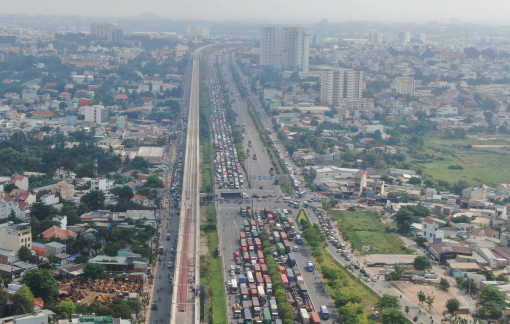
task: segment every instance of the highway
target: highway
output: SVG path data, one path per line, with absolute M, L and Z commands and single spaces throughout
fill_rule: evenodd
M 246 127 L 244 149 L 248 148 L 248 141 L 251 140 L 252 145 L 250 149 L 251 153 L 246 162 L 247 173 L 246 177 L 251 183 L 251 189 L 245 187 L 240 190 L 246 193 L 251 197 L 253 193 L 262 196 L 269 196 L 265 198 L 242 199 L 242 205 L 251 205 L 254 211 L 267 207 L 273 210 L 288 208 L 288 204 L 276 198 L 283 196 L 279 186 L 274 184 L 274 180 L 269 180 L 269 170 L 272 165 L 251 118 L 248 113 L 246 103 L 239 97 L 235 95 L 239 93 L 227 64 L 222 64 L 221 69 L 227 87 L 235 93 L 230 99 L 236 99 L 231 108 L 238 114 L 236 123 L 240 125 L 244 123 Z M 230 277 L 227 271 L 234 262 L 233 253 L 240 250 L 239 235 L 243 228 L 243 223 L 246 218 L 240 216 L 240 201 L 216 200 L 218 220 L 220 227 L 220 243 L 224 247 L 223 256 L 223 261 L 226 270 L 224 276 L 226 282 Z M 303 271 L 307 261 L 312 259 L 308 248 L 303 244 L 297 246 L 298 251 L 294 253 L 297 260 L 297 264 L 309 292 L 311 301 L 317 312 L 322 304 L 327 306 L 331 314 L 331 321 L 339 318 L 329 295 L 321 283 L 320 274 Z M 223 191 L 232 191 L 227 189 L 216 189 L 217 194 Z M 294 208 L 292 217 L 296 218 L 297 210 Z M 227 297 L 227 303 L 232 305 L 233 301 Z M 252 155 L 257 154 L 257 160 L 253 160 Z M 267 123 L 267 128 L 272 127 Z M 262 179 L 266 175 L 266 180 Z
M 305 186 L 304 178 L 300 173 L 301 168 L 297 167 L 285 148 L 282 142 L 278 140 L 271 121 L 267 116 L 257 97 L 247 88 L 249 95 L 249 99 L 259 116 L 263 124 L 264 128 L 268 129 L 272 137 L 275 141 L 275 146 L 281 153 L 286 163 L 296 172 L 295 176 L 300 182 L 302 186 L 299 190 L 308 190 Z M 427 308 L 421 307 L 404 296 L 401 298 L 402 309 L 406 306 L 410 306 L 409 318 L 413 318 L 414 316 L 418 316 L 423 321 L 431 324 L 430 314 Z M 365 283 L 373 289 L 379 295 L 387 294 L 395 296 L 400 296 L 401 292 L 390 283 L 383 280 Z M 328 244 L 328 249 L 335 259 L 345 266 L 349 265 L 350 261 L 346 261 L 340 254 L 335 251 L 337 250 L 332 244 Z M 311 208 L 306 208 L 305 210 L 309 218 L 312 223 L 318 223 L 318 219 L 315 215 Z M 309 195 L 303 198 L 299 199 L 301 203 L 314 197 L 319 198 L 325 197 L 320 194 L 314 194 L 313 196 Z M 366 269 L 374 275 L 378 273 L 379 268 L 368 268 Z M 236 66 L 236 68 L 243 81 L 248 80 L 243 75 L 242 71 Z M 363 256 L 354 257 L 361 264 L 365 263 Z M 439 322 L 443 318 L 437 315 L 431 323 Z M 355 275 L 359 275 L 359 270 L 352 270 Z M 320 207 L 320 204 L 317 203 L 314 205 Z M 328 307 L 331 313 L 333 308 Z M 247 114 L 245 119 L 250 119 Z M 349 204 L 348 200 L 343 202 Z M 267 160 L 268 165 L 271 162 Z M 242 105 L 246 105 L 243 101 Z M 256 134 L 256 130 L 252 131 Z

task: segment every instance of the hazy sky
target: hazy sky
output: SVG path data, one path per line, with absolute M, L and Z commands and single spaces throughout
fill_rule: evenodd
M 143 0 L 16 0 L 0 0 L 1 14 L 56 15 L 71 15 L 117 17 L 127 17 L 149 12 L 165 18 L 176 19 L 201 19 L 214 21 L 223 20 L 237 20 L 277 22 L 287 23 L 292 22 L 317 22 L 322 19 L 327 19 L 332 22 L 351 20 L 375 20 L 387 22 L 415 22 L 420 23 L 432 20 L 438 20 L 442 22 L 449 22 L 451 18 L 457 18 L 464 22 L 510 23 L 508 15 L 510 8 L 510 2 L 499 0 L 344 0 L 213 0 Z

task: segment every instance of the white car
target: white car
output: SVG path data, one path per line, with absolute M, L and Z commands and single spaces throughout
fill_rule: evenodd
M 372 279 L 373 283 L 374 282 L 378 281 L 378 277 L 377 276 L 373 276 Z
M 298 247 L 296 246 L 294 246 L 293 249 L 294 252 L 297 252 L 298 251 Z
M 235 271 L 234 270 L 230 270 L 230 276 L 235 277 Z

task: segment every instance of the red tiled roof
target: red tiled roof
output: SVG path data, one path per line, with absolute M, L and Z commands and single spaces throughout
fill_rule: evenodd
M 475 232 L 470 233 L 470 235 L 477 236 L 485 236 L 485 234 L 481 232 L 477 231 L 473 231 Z
M 484 229 L 484 232 L 487 233 L 495 233 L 499 232 L 495 230 L 490 228 L 488 228 Z
M 63 92 L 58 95 L 60 96 L 71 96 L 71 93 L 67 92 Z
M 47 116 L 52 117 L 50 116 L 55 116 L 55 114 L 53 112 L 49 111 L 37 111 L 32 113 L 33 115 L 42 116 Z
M 122 99 L 120 100 L 124 99 L 128 99 L 128 96 L 124 94 L 118 94 L 114 96 L 114 99 Z
M 69 183 L 68 183 L 64 181 L 61 181 L 57 183 L 57 187 L 65 187 L 69 186 Z
M 54 237 L 60 238 L 62 239 L 66 239 L 69 237 L 75 237 L 78 235 L 72 231 L 64 230 L 56 226 L 54 226 L 42 233 L 44 238 L 48 239 Z
M 36 297 L 38 298 L 34 298 L 34 302 L 33 303 L 32 308 L 41 307 L 39 308 L 44 308 L 44 302 L 42 298 L 43 297 Z
M 17 181 L 21 181 L 26 177 L 22 176 L 19 176 L 14 178 L 9 182 L 14 183 Z
M 434 219 L 427 217 L 423 220 L 423 221 L 429 224 L 433 224 L 435 221 Z
M 137 200 L 147 200 L 147 197 L 142 195 L 134 195 L 134 196 L 133 198 Z

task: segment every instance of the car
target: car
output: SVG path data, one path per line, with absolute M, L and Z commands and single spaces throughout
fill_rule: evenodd
M 293 252 L 297 252 L 298 251 L 298 247 L 296 246 L 293 247 Z
M 361 270 L 360 268 L 360 273 L 365 274 L 366 272 L 366 271 L 363 267 Z
M 263 190 L 263 186 L 259 186 L 259 189 L 262 190 Z
M 337 249 L 337 253 L 342 253 L 343 250 L 341 249 Z
M 350 256 L 346 256 L 345 259 L 346 261 L 350 261 L 351 260 Z
M 155 310 L 159 309 L 158 308 L 157 304 L 154 302 L 152 305 L 152 309 Z
M 230 276 L 235 277 L 235 270 L 230 270 Z
M 370 278 L 369 277 L 365 277 L 364 279 L 366 282 L 370 282 Z
M 374 282 L 378 281 L 378 277 L 377 276 L 373 276 L 372 279 L 373 283 Z
M 158 261 L 162 261 L 162 257 L 160 255 L 158 258 Z

